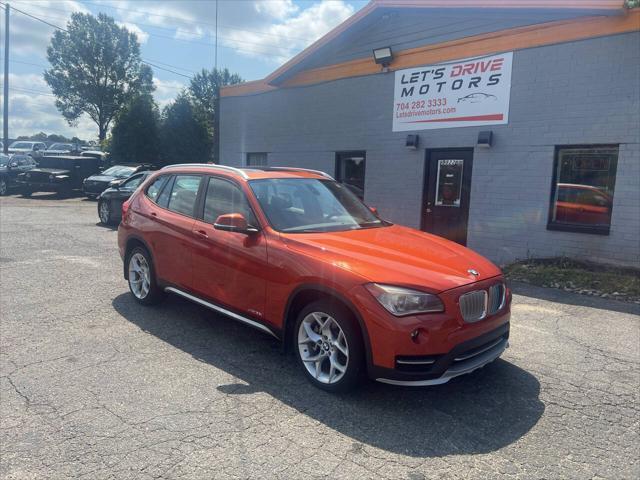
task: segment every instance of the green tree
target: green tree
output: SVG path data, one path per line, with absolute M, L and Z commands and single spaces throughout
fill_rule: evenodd
M 640 0 L 626 0 L 625 3 L 625 7 L 630 9 L 640 7 Z
M 159 110 L 151 94 L 144 94 L 136 97 L 117 115 L 112 130 L 109 145 L 111 156 L 115 162 L 138 162 L 160 165 L 159 155 L 160 151 L 159 140 Z
M 199 162 L 208 162 L 211 148 L 211 140 L 205 124 L 185 93 L 181 93 L 174 102 L 164 109 L 161 122 L 160 135 L 161 139 L 162 157 L 165 164 Z
M 197 115 L 201 117 L 206 126 L 208 134 L 211 139 L 212 152 L 210 154 L 210 158 L 217 162 L 217 142 L 216 127 L 219 123 L 219 119 L 216 114 L 220 87 L 227 85 L 238 84 L 244 81 L 239 75 L 231 72 L 227 68 L 220 70 L 215 69 L 211 70 L 202 69 L 202 71 L 194 75 L 187 90 L 187 94 L 195 109 Z
M 117 25 L 114 19 L 104 14 L 100 14 L 96 17 L 90 14 L 74 13 L 67 25 L 66 31 L 56 31 L 47 50 L 47 57 L 52 67 L 45 72 L 44 77 L 56 98 L 56 106 L 70 125 L 76 124 L 79 117 L 85 113 L 98 125 L 99 141 L 104 140 L 110 124 L 122 107 L 138 94 L 151 92 L 153 89 L 151 68 L 141 62 L 139 45 L 136 35 Z

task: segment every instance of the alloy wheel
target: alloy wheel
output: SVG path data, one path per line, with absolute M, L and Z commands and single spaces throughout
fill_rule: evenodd
M 336 320 L 332 317 L 322 312 L 313 312 L 306 316 L 300 324 L 298 335 L 298 347 L 300 357 L 309 374 L 321 383 L 332 384 L 339 382 L 347 370 L 349 359 L 349 349 L 345 334 Z
M 104 201 L 101 201 L 99 205 L 99 215 L 100 219 L 103 224 L 108 224 L 110 220 L 110 210 L 108 202 Z
M 146 259 L 141 253 L 136 253 L 129 259 L 129 282 L 132 292 L 138 299 L 142 300 L 146 298 L 149 293 L 150 287 L 150 269 Z

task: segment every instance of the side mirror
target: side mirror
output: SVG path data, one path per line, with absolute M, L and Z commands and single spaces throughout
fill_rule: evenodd
M 369 206 L 371 207 L 368 207 L 371 212 L 375 215 L 378 215 L 378 211 L 376 207 L 375 207 Z
M 254 233 L 258 231 L 255 227 L 250 227 L 247 222 L 245 217 L 239 213 L 228 214 L 220 215 L 216 220 L 213 227 L 218 230 L 248 234 Z
M 114 188 L 119 189 L 120 186 L 122 182 L 121 180 L 113 180 L 109 182 L 109 186 L 110 188 Z

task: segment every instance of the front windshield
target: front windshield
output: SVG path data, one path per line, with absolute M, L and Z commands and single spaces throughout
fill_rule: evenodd
M 304 178 L 285 178 L 283 179 L 267 179 L 253 180 L 249 183 L 271 225 L 278 231 L 295 233 L 318 232 L 349 230 L 384 226 L 388 224 L 376 216 L 345 186 L 334 181 Z
M 73 149 L 72 145 L 68 144 L 60 143 L 55 143 L 49 147 L 49 150 L 71 150 Z
M 15 142 L 10 145 L 10 148 L 21 149 L 31 149 L 33 144 L 34 143 L 22 142 Z
M 112 176 L 116 177 L 121 178 L 129 177 L 131 175 L 135 172 L 135 168 L 128 166 L 117 165 L 112 167 L 101 173 L 104 175 Z

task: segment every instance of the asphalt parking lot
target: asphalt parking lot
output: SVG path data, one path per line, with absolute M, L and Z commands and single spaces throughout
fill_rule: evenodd
M 511 346 L 502 359 L 481 370 L 438 387 L 407 389 L 370 382 L 353 394 L 333 397 L 310 386 L 291 358 L 281 354 L 275 340 L 173 296 L 154 309 L 139 307 L 129 296 L 117 250 L 115 230 L 97 225 L 96 203 L 77 198 L 61 200 L 46 194 L 27 199 L 12 197 L 0 199 L 0 477 L 4 479 L 245 478 L 380 478 L 417 480 L 435 478 L 640 478 L 640 309 L 634 305 L 519 285 L 515 285 Z

